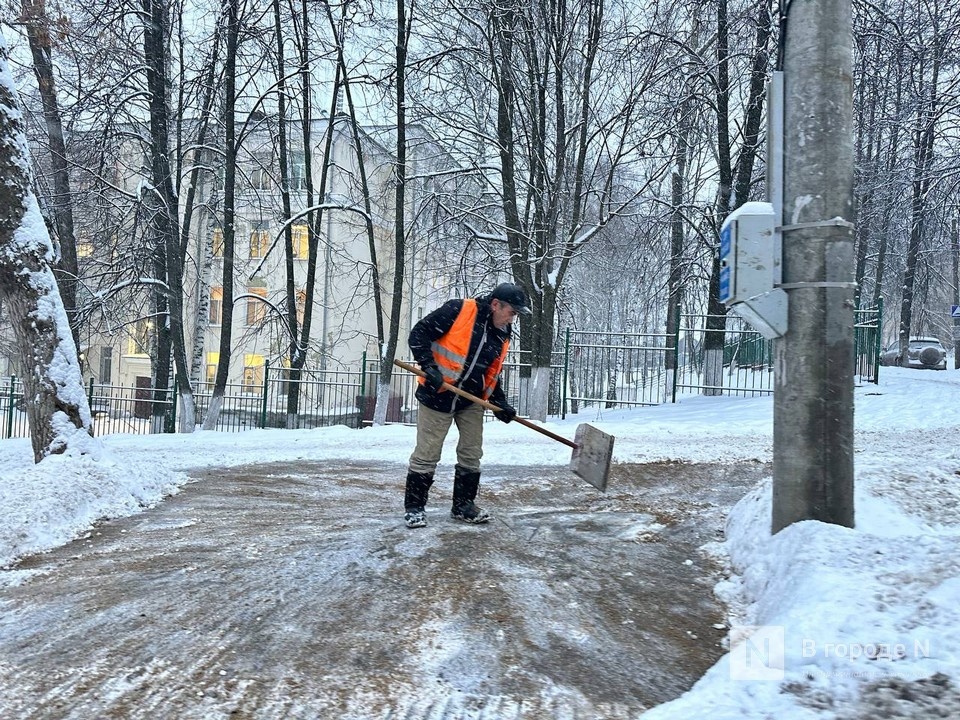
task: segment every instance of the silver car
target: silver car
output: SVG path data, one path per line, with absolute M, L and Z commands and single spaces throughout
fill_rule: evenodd
M 946 351 L 940 340 L 934 337 L 920 336 L 914 336 L 909 339 L 908 352 L 908 367 L 926 369 L 946 370 L 947 366 Z M 880 364 L 886 366 L 901 366 L 899 340 L 892 342 L 881 354 Z

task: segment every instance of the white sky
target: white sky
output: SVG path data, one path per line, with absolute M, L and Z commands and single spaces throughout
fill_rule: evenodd
M 853 530 L 812 522 L 798 523 L 770 539 L 770 480 L 759 485 L 731 512 L 726 542 L 705 548 L 729 567 L 730 576 L 716 585 L 716 593 L 727 605 L 736 651 L 722 658 L 686 696 L 646 713 L 643 718 L 834 718 L 833 703 L 866 708 L 877 717 L 889 717 L 897 694 L 889 687 L 941 673 L 955 680 L 960 674 L 960 477 L 960 457 L 955 440 L 960 429 L 960 373 L 881 368 L 881 384 L 856 388 L 857 529 Z M 0 440 L 0 567 L 19 556 L 53 547 L 85 533 L 96 519 L 133 514 L 175 492 L 191 469 L 278 461 L 340 459 L 381 461 L 402 471 L 414 441 L 414 428 L 391 426 L 359 431 L 341 427 L 299 431 L 259 430 L 237 433 L 198 432 L 192 435 L 108 436 L 97 456 L 50 457 L 34 467 L 28 440 Z M 669 459 L 697 462 L 770 461 L 772 453 L 772 398 L 684 397 L 679 404 L 619 412 L 590 411 L 547 426 L 572 439 L 576 424 L 587 421 L 616 436 L 614 462 L 643 462 Z M 566 465 L 570 450 L 524 427 L 489 423 L 484 446 L 489 460 L 524 465 Z M 761 648 L 776 648 L 778 628 L 784 628 L 784 681 L 732 679 L 731 673 L 760 669 Z M 955 688 L 935 701 L 943 717 L 960 717 L 960 694 Z M 770 626 L 744 643 L 742 626 Z M 0 583 L 17 582 L 15 570 L 0 574 Z M 445 461 L 454 455 L 452 445 L 444 453 Z M 932 717 L 924 710 L 910 717 Z

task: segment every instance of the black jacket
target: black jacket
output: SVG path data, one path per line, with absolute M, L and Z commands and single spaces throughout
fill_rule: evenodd
M 477 298 L 477 313 L 467 357 L 472 359 L 479 348 L 479 357 L 469 376 L 463 377 L 456 383 L 458 387 L 474 395 L 482 397 L 484 375 L 488 367 L 500 354 L 504 341 L 511 337 L 511 329 L 509 325 L 501 331 L 491 323 L 491 305 L 488 297 Z M 453 299 L 422 318 L 413 328 L 409 337 L 409 347 L 416 362 L 423 368 L 436 365 L 431 348 L 432 343 L 451 329 L 463 306 L 463 299 Z M 427 407 L 442 412 L 456 412 L 466 407 L 472 402 L 449 391 L 437 393 L 421 383 L 416 392 L 416 399 Z M 499 380 L 488 401 L 496 405 L 501 405 L 505 399 Z

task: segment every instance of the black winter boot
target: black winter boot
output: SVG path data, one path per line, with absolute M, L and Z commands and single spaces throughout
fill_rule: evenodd
M 425 508 L 429 491 L 434 479 L 433 473 L 421 473 L 409 471 L 406 479 L 405 498 L 404 502 L 405 512 L 404 519 L 407 527 L 413 528 L 426 526 Z
M 456 464 L 455 473 L 453 499 L 451 515 L 456 519 L 475 524 L 487 523 L 490 518 L 489 514 L 474 503 L 479 487 L 480 471 L 468 470 Z

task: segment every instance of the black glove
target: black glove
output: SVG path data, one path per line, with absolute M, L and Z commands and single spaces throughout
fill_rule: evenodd
M 494 416 L 499 420 L 505 423 L 510 423 L 516 416 L 516 410 L 511 406 L 505 402 L 504 402 L 499 405 L 500 409 L 494 412 Z
M 441 389 L 444 382 L 444 378 L 437 366 L 432 365 L 423 368 L 425 376 L 425 385 L 435 392 Z

